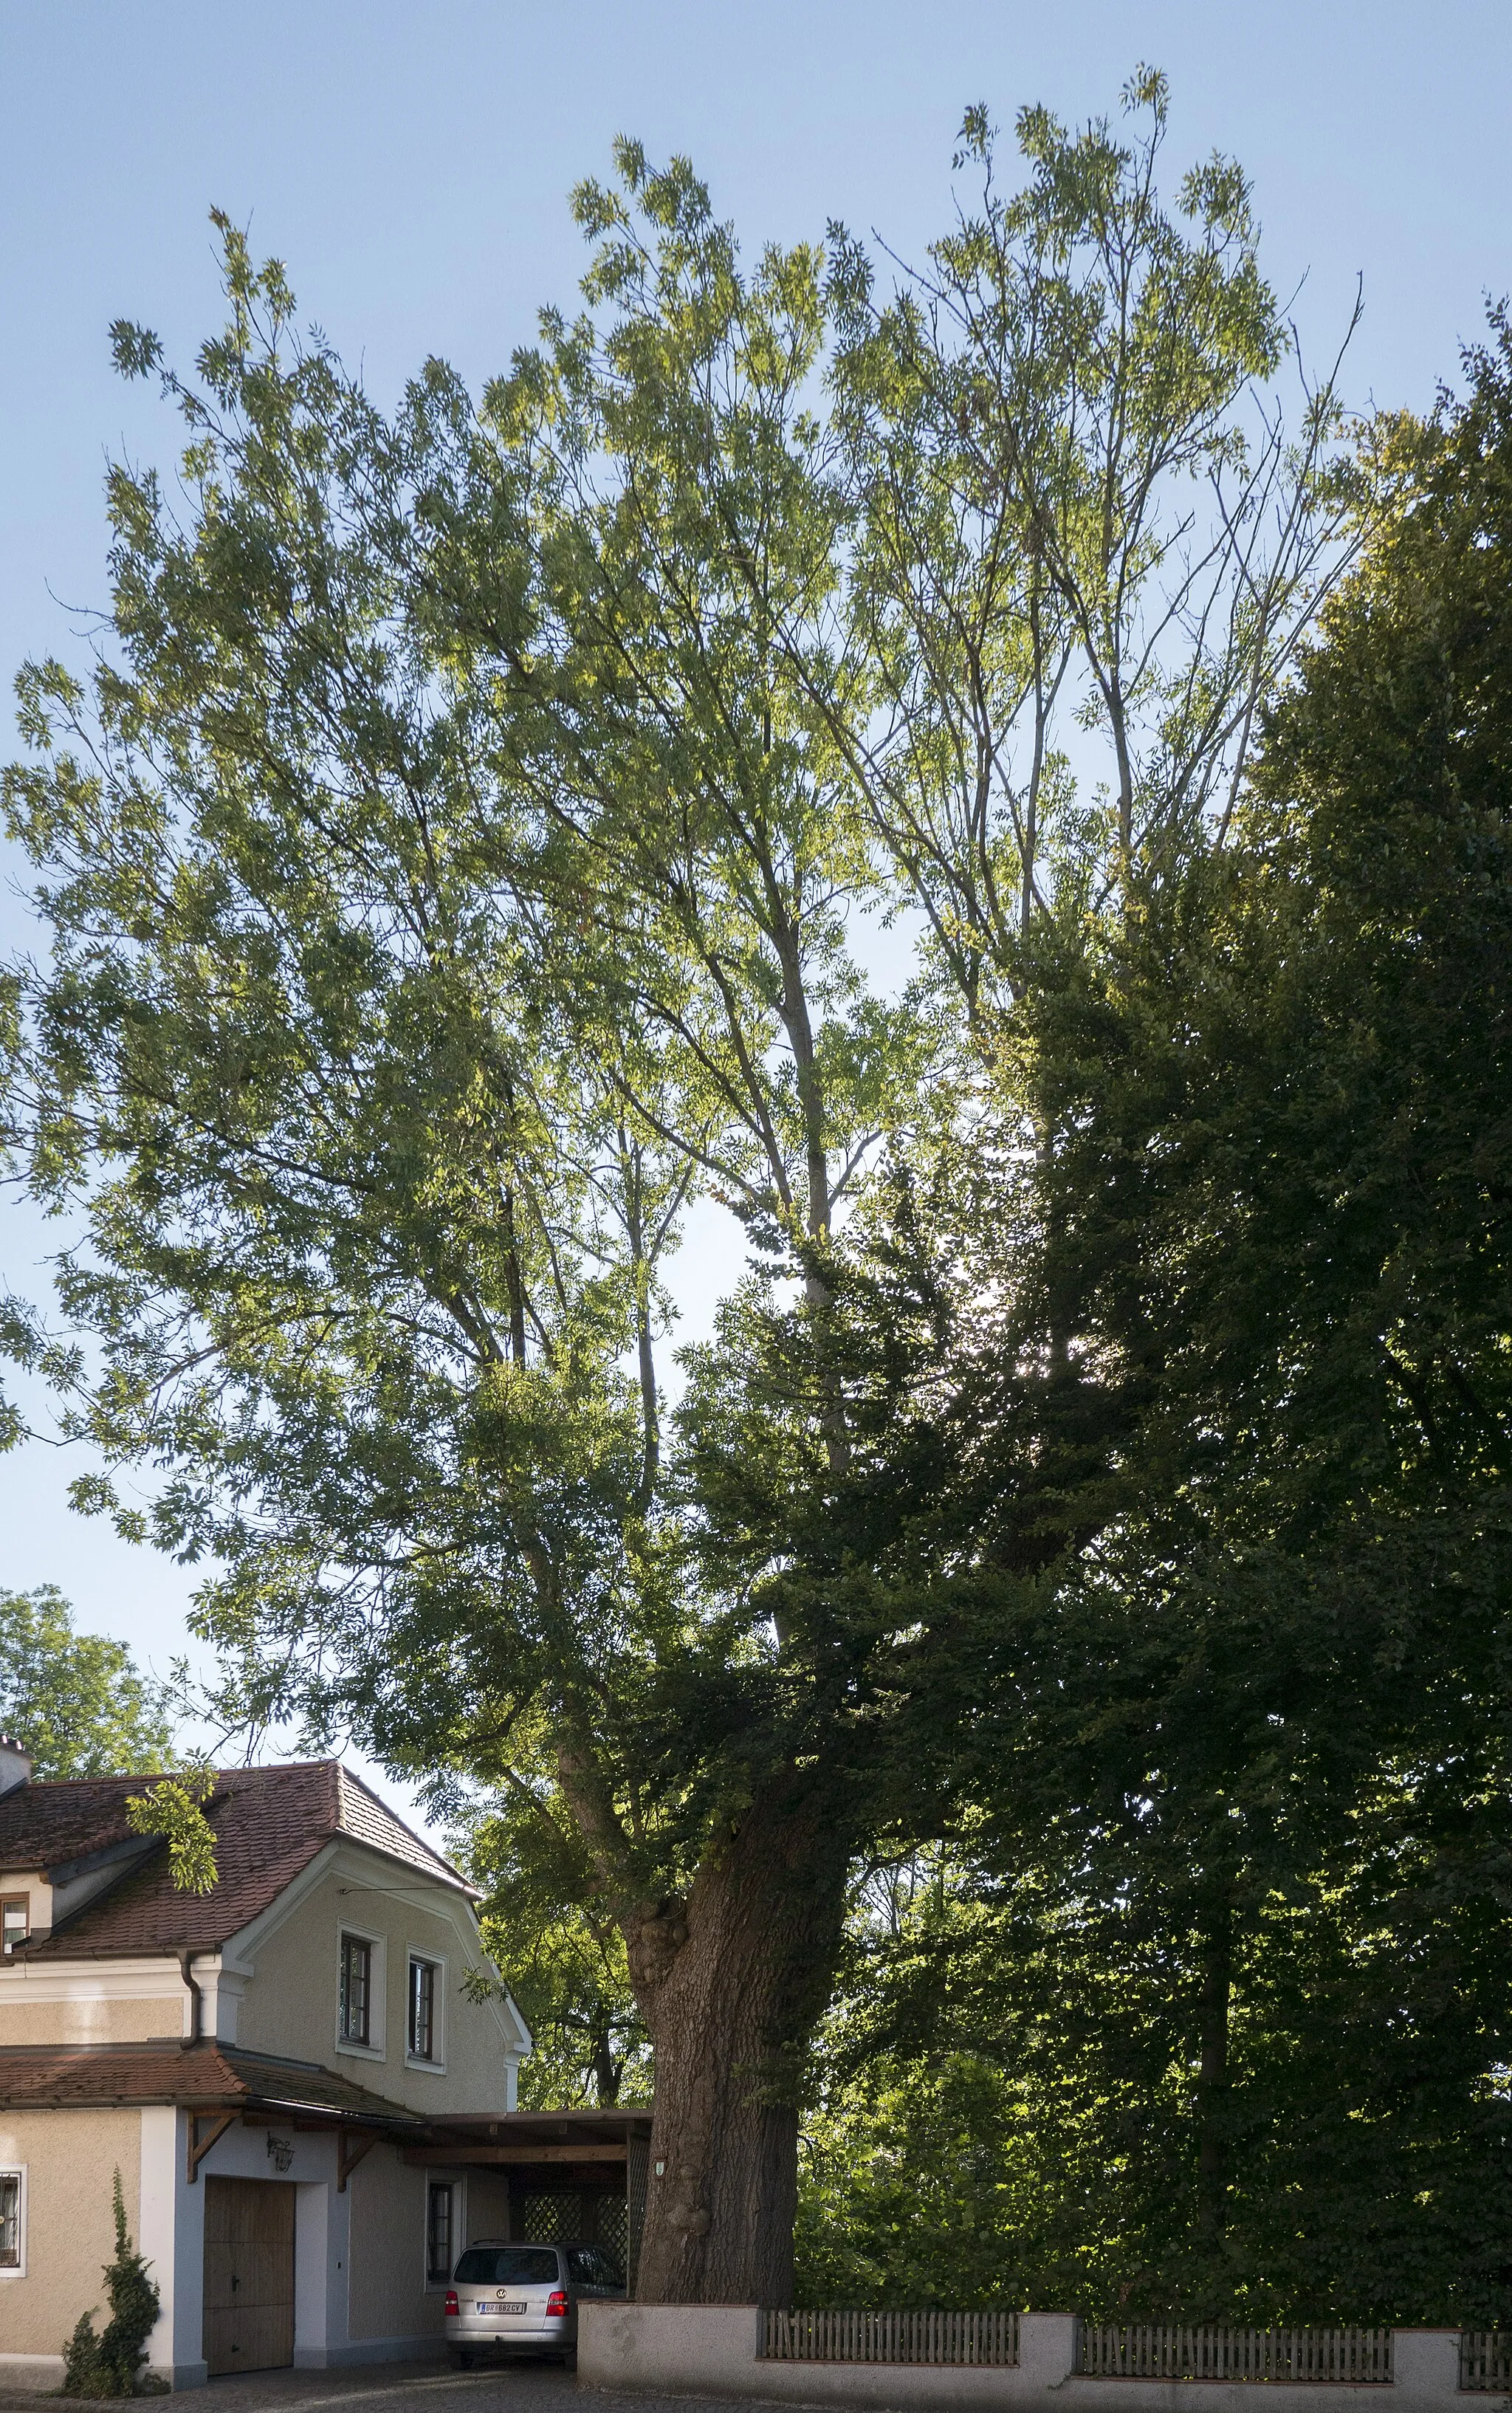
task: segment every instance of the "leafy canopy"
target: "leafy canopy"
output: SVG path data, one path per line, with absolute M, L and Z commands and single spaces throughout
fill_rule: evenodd
M 40 1586 L 26 1593 L 0 1590 L 0 1730 L 18 1739 L 32 1754 L 37 1779 L 54 1780 L 162 1769 L 173 1760 L 173 1726 L 166 1687 L 138 1674 L 127 1648 L 111 1637 L 76 1633 L 69 1605 L 53 1586 Z

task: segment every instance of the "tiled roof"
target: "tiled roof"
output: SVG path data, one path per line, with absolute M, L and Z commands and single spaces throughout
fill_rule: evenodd
M 189 2046 L 162 2040 L 126 2045 L 0 2048 L 0 2110 L 176 2104 L 201 2109 L 264 2109 L 337 2113 L 350 2118 L 424 2130 L 421 2117 L 323 2067 L 245 2052 L 209 2040 Z
M 55 1869 L 113 1844 L 132 1840 L 125 1807 L 126 1798 L 144 1789 L 141 1776 L 122 1776 L 51 1783 L 27 1782 L 0 1796 L 0 1867 L 10 1869 Z
M 349 1837 L 471 1892 L 460 1873 L 403 1824 L 362 1781 L 337 1762 L 333 1762 L 339 1792 L 341 1830 Z
M 86 1957 L 121 1957 L 217 1948 L 259 1916 L 330 1840 L 344 1835 L 466 1893 L 473 1891 L 456 1871 L 412 1832 L 337 1761 L 220 1770 L 205 1812 L 215 1835 L 217 1883 L 202 1897 L 174 1887 L 164 1845 L 156 1845 L 47 1936 L 21 1948 L 28 1961 Z M 0 1797 L 0 1870 L 59 1869 L 128 1839 L 125 1799 L 145 1788 L 141 1777 L 112 1777 L 55 1784 L 27 1783 Z

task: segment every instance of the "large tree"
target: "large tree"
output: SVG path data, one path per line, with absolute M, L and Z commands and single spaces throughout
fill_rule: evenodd
M 878 305 L 855 246 L 767 252 L 749 273 L 692 174 L 621 148 L 618 185 L 577 197 L 595 254 L 579 320 L 556 319 L 477 407 L 437 363 L 386 417 L 321 346 L 300 343 L 285 282 L 225 229 L 230 325 L 168 390 L 189 422 L 177 518 L 155 475 L 112 470 L 113 634 L 89 686 L 50 663 L 22 680 L 29 762 L 8 775 L 9 821 L 37 865 L 52 959 L 23 977 L 12 1109 L 30 1179 L 88 1219 L 58 1288 L 103 1369 L 52 1356 L 106 1459 L 167 1470 L 145 1518 L 96 1486 L 84 1496 L 172 1551 L 214 1562 L 196 1616 L 233 1669 L 240 1712 L 352 1725 L 394 1767 L 497 1789 L 545 1836 L 560 1883 L 618 1932 L 657 2063 L 656 2163 L 639 2285 L 651 2297 L 787 2296 L 801 2057 L 839 1950 L 848 1865 L 867 1837 L 932 1822 L 997 1640 L 1087 1528 L 1065 1481 L 1113 1445 L 1103 1384 L 1030 1284 L 1010 1420 L 936 1414 L 981 1269 L 971 1216 L 1011 1233 L 1031 1213 L 1022 1142 L 1053 1143 L 1013 1070 L 1032 925 L 1119 916 L 1234 779 L 1259 695 L 1307 613 L 1334 501 L 1319 474 L 1333 406 L 1310 402 L 1297 454 L 1253 410 L 1283 342 L 1237 172 L 1200 170 L 1169 216 L 1154 191 L 1164 87 L 1140 80 L 1138 141 L 1024 116 L 1030 185 L 1005 208 L 980 118 L 968 122 L 987 198 L 934 258 L 932 301 Z M 658 1354 L 680 1218 L 700 1193 L 734 1210 L 752 1251 L 669 1432 Z M 868 995 L 850 943 L 860 913 L 914 901 L 928 921 L 924 982 L 900 1003 Z M 1102 731 L 1117 767 L 1116 805 L 1074 804 L 1064 729 Z M 939 1512 L 945 1452 L 991 1429 L 973 1510 Z M 120 328 L 125 370 L 159 365 L 154 338 Z
M 1265 718 L 1264 742 L 1223 845 L 1195 850 L 1127 914 L 1057 948 L 1024 1011 L 1029 1074 L 1054 1145 L 1034 1160 L 1045 1284 L 1109 1398 L 1118 1451 L 1090 1471 L 1090 1538 L 1043 1606 L 995 1639 L 964 1791 L 982 1806 L 962 1831 L 941 1901 L 925 1888 L 899 1940 L 864 1962 L 849 2052 L 883 2058 L 836 2108 L 842 2137 L 867 2125 L 876 2154 L 850 2181 L 823 2166 L 833 2222 L 814 2241 L 833 2270 L 849 2227 L 867 2240 L 850 2284 L 939 2287 L 927 2258 L 887 2233 L 924 2153 L 943 2152 L 938 2202 L 946 2228 L 1001 2237 L 1018 2285 L 1187 2315 L 1484 2322 L 1505 2304 L 1512 1973 L 1507 1955 L 1509 1355 L 1509 924 L 1512 347 L 1503 316 L 1432 422 L 1385 422 L 1371 444 L 1381 505 L 1370 547 Z

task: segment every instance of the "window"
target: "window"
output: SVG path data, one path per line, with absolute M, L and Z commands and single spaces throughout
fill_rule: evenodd
M 24 2273 L 25 2168 L 0 2168 L 0 2276 L 19 2276 Z
M 450 2184 L 431 2183 L 428 2187 L 426 2249 L 428 2284 L 437 2285 L 448 2283 L 452 2274 L 452 2210 L 453 2189 Z
M 409 1962 L 408 2045 L 410 2057 L 429 2064 L 440 2061 L 437 2012 L 439 1968 L 436 1962 L 413 1956 Z
M 345 1933 L 341 1936 L 339 2023 L 342 2040 L 365 2046 L 371 2043 L 372 1947 L 366 1940 Z
M 489 2287 L 529 2285 L 557 2285 L 560 2276 L 556 2252 L 551 2247 L 506 2246 L 469 2248 L 459 2259 L 455 2275 L 458 2283 Z
M 7 1955 L 29 1934 L 29 1897 L 23 1894 L 0 1898 L 0 1953 Z

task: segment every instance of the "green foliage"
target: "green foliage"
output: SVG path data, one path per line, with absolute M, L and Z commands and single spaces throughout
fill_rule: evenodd
M 1122 94 L 1125 132 L 1104 120 L 1069 130 L 1044 109 L 1025 108 L 1015 128 L 1028 176 L 1015 192 L 997 183 L 996 135 L 980 109 L 968 113 L 956 167 L 980 166 L 981 198 L 889 298 L 861 246 L 838 234 L 831 277 L 839 337 L 834 377 L 837 421 L 861 502 L 852 595 L 876 717 L 851 756 L 899 884 L 927 922 L 926 968 L 978 1039 L 996 1048 L 999 1018 L 1035 995 L 1045 970 L 1020 949 L 1047 913 L 1064 911 L 1067 931 L 1118 926 L 1129 875 L 1172 869 L 1201 846 L 1204 823 L 1225 824 L 1248 763 L 1257 711 L 1349 554 L 1349 521 L 1362 483 L 1344 450 L 1335 374 L 1303 393 L 1298 428 L 1288 434 L 1270 378 L 1289 348 L 1284 321 L 1260 269 L 1248 184 L 1237 165 L 1215 155 L 1181 179 L 1173 211 L 1159 191 L 1168 98 L 1164 76 L 1141 68 Z
M 69 1606 L 53 1586 L 43 1586 L 24 1594 L 0 1589 L 0 1730 L 17 1737 L 32 1754 L 37 1778 L 51 1780 L 160 1769 L 171 1761 L 173 1730 L 165 1690 L 136 1673 L 127 1648 L 109 1637 L 76 1634 Z
M 520 2073 L 521 2108 L 645 2101 L 651 2094 L 650 2055 L 645 2023 L 637 2010 L 622 1932 L 596 1904 L 579 1834 L 546 1809 L 540 1794 L 506 1796 L 488 1811 L 475 1811 L 459 1843 L 460 1858 L 490 1892 L 479 1912 L 485 1944 L 531 2030 L 533 2048 Z
M 64 2347 L 65 2375 L 61 2392 L 67 2396 L 100 2398 L 125 2393 L 116 2384 L 115 2375 L 104 2365 L 91 2311 L 82 2314 Z
M 91 2313 L 82 2313 L 64 2348 L 65 2376 L 62 2391 L 66 2396 L 104 2398 L 164 2392 L 166 2384 L 144 2377 L 147 2342 L 160 2309 L 159 2291 L 142 2257 L 130 2246 L 119 2169 L 112 2179 L 116 2254 L 102 2272 L 112 2316 L 96 2337 Z
M 986 2293 L 1161 2315 L 1486 2323 L 1506 2315 L 1512 1978 L 1507 1951 L 1512 1578 L 1505 1541 L 1512 1283 L 1504 1204 L 1512 1186 L 1511 788 L 1512 345 L 1499 315 L 1460 404 L 1376 432 L 1381 515 L 1369 549 L 1267 720 L 1263 755 L 1227 836 L 1091 934 L 1045 922 L 1016 1044 L 1048 1143 L 1035 1156 L 1040 1270 L 1049 1324 L 1095 1373 L 1113 1446 L 1056 1461 L 1087 1540 L 1045 1601 L 982 1659 L 979 1711 L 961 1741 L 962 1789 L 979 1803 L 946 1886 L 859 1937 L 849 2000 L 827 2035 L 804 2223 L 807 2287 L 940 2297 L 944 2268 L 905 2210 L 917 2198 Z M 974 1413 L 959 1515 L 978 1532 L 1022 1431 L 1020 1396 L 1001 1370 L 1011 1324 L 985 1320 Z
M 1205 2234 L 1196 2198 L 1203 1935 L 1180 1929 L 1166 1900 L 1051 1889 L 1042 1871 L 997 1880 L 968 1865 L 921 1889 L 891 1933 L 868 1919 L 857 1932 L 847 1986 L 823 2034 L 802 2170 L 798 2283 L 807 2302 L 1075 2305 L 1090 2317 L 1484 2324 L 1505 2307 L 1512 2108 L 1505 2079 L 1512 1966 L 1486 1901 L 1446 1902 L 1434 1885 L 1431 1851 L 1403 1843 L 1401 1805 L 1356 1838 L 1354 1858 L 1269 1899 L 1247 1923 L 1233 1972 L 1228 2091 L 1230 2172 L 1222 2234 Z
M 353 1730 L 475 1829 L 496 1933 L 565 2079 L 605 2095 L 641 2072 L 626 1985 L 680 2097 L 680 2243 L 647 2243 L 661 2285 L 746 2293 L 752 2196 L 723 2242 L 699 2215 L 716 2081 L 729 2116 L 793 2102 L 805 2040 L 830 1985 L 854 1856 L 970 1825 L 986 1867 L 1068 1902 L 1139 1872 L 1139 1917 L 1190 1954 L 1200 2074 L 1164 2084 L 1210 2272 L 1224 2230 L 1227 2005 L 1262 1903 L 1328 1860 L 1370 1769 L 1342 1710 L 1387 1700 L 1389 1612 L 1349 1623 L 1347 1554 L 1306 1559 L 1268 1440 L 1289 1340 L 1229 1335 L 1227 1298 L 1284 1320 L 1298 1236 L 1230 1266 L 1228 1202 L 1176 1132 L 1219 1115 L 1227 1166 L 1267 1167 L 1260 1060 L 1297 1062 L 1297 1029 L 1251 1039 L 1251 1003 L 1292 942 L 1266 921 L 1265 851 L 1235 817 L 1260 710 L 1359 531 L 1332 382 L 1307 389 L 1295 437 L 1267 386 L 1285 349 L 1238 170 L 1215 160 L 1159 199 L 1165 85 L 1142 70 L 1124 95 L 1129 138 L 1022 113 L 1023 187 L 1005 197 L 980 112 L 962 135 L 983 197 L 890 298 L 848 236 L 742 258 L 687 161 L 655 169 L 633 143 L 573 203 L 592 250 L 583 303 L 473 401 L 433 362 L 389 416 L 294 319 L 287 281 L 222 220 L 228 326 L 164 392 L 186 424 L 176 513 L 156 474 L 111 469 L 113 642 L 87 687 L 54 662 L 26 670 L 7 822 L 38 869 L 50 949 L 7 1006 L 15 1142 L 35 1194 L 83 1215 L 91 1245 L 57 1268 L 65 1315 L 99 1353 L 97 1377 L 9 1325 L 112 1471 L 78 1502 L 207 1567 L 194 1622 L 222 1657 L 229 1716 Z M 738 1218 L 746 1260 L 668 1417 L 669 1262 L 697 1199 Z M 726 1994 L 726 2029 L 679 2008 L 679 1974 L 716 1932 L 748 1950 L 761 2013 Z M 923 913 L 917 977 L 897 998 L 870 993 L 854 941 L 865 914 Z M 938 2139 L 1013 2109 L 969 2043 L 934 2113 Z M 183 1791 L 152 1802 L 188 1873 L 205 1873 L 203 1824 Z M 144 1460 L 167 1471 L 150 1513 L 126 1505 L 112 1472 Z M 1260 980 L 1222 1021 L 1234 925 Z M 160 368 L 156 338 L 119 328 L 124 373 Z
M 203 1807 L 214 1788 L 214 1770 L 195 1766 L 161 1780 L 144 1795 L 126 1798 L 127 1824 L 134 1832 L 162 1838 L 167 1843 L 173 1884 L 177 1889 L 195 1894 L 208 1894 L 217 1882 L 215 1833 Z

